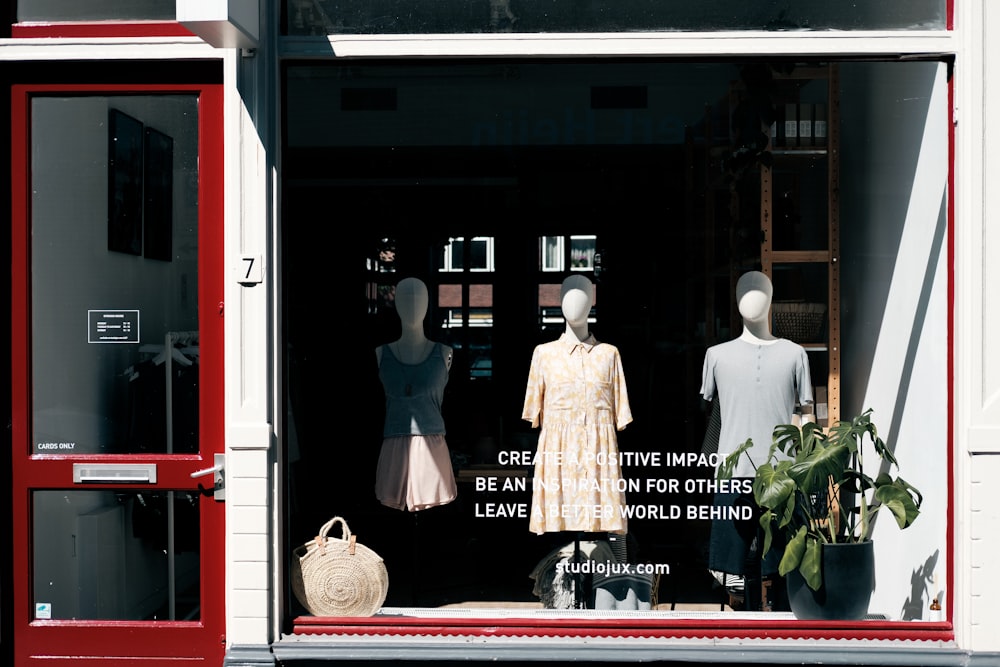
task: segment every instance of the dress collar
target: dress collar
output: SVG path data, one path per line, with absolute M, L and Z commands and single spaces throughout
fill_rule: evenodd
M 599 343 L 591 331 L 588 336 L 584 341 L 576 341 L 564 332 L 559 339 L 567 348 L 567 353 L 572 354 L 579 349 L 588 353 Z

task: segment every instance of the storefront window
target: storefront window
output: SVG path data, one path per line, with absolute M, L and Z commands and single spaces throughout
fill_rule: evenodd
M 722 482 L 718 471 L 733 448 L 731 412 L 711 390 L 740 384 L 739 400 L 758 400 L 778 385 L 795 389 L 772 426 L 818 421 L 825 429 L 868 410 L 899 463 L 897 473 L 923 494 L 919 517 L 902 531 L 884 510 L 875 525 L 875 590 L 862 620 L 937 621 L 930 604 L 945 599 L 948 512 L 946 268 L 948 142 L 946 65 L 932 62 L 446 63 L 398 65 L 287 64 L 283 245 L 287 304 L 290 481 L 286 509 L 290 553 L 334 514 L 346 518 L 358 539 L 384 557 L 391 583 L 380 618 L 517 614 L 651 618 L 745 611 L 793 619 L 784 577 L 768 564 L 780 550 L 765 553 L 749 468 Z M 419 313 L 370 295 L 367 308 L 344 308 L 364 359 L 346 408 L 364 417 L 365 434 L 344 445 L 328 436 L 329 384 L 342 367 L 327 334 L 316 329 L 310 284 L 329 285 L 331 303 L 347 303 L 362 285 L 374 296 L 415 278 L 427 288 Z M 389 434 L 384 427 L 424 359 L 442 384 L 434 412 L 444 424 L 427 433 Z M 728 376 L 709 363 L 718 346 L 737 340 L 748 324 L 783 341 L 772 350 L 787 349 L 795 372 L 773 374 L 762 360 Z M 544 429 L 577 408 L 599 448 L 558 452 L 565 469 L 547 476 L 542 459 L 554 435 Z M 425 435 L 437 436 L 435 465 L 386 477 L 385 457 Z M 343 87 L 395 89 L 398 104 L 392 111 L 343 107 Z M 743 276 L 760 274 L 771 292 L 760 318 L 739 310 Z M 594 104 L 593 90 L 609 81 L 644 92 L 645 105 Z M 326 245 L 351 249 L 367 262 L 347 261 L 331 282 L 328 268 L 305 259 Z M 569 334 L 579 337 L 541 383 L 536 358 Z M 350 226 L 306 225 L 330 200 Z M 388 370 L 386 356 L 413 352 L 416 339 L 423 354 Z M 392 238 L 394 272 L 371 254 Z M 531 407 L 533 391 L 554 399 L 538 413 Z M 290 614 L 309 615 L 295 599 Z M 577 384 L 558 374 L 580 372 Z
M 137 20 L 174 20 L 176 13 L 175 0 L 129 0 L 125 2 L 118 0 L 97 0 L 84 3 L 67 0 L 17 0 L 17 21 L 22 22 L 51 21 L 97 21 L 114 20 L 118 21 Z
M 483 3 L 441 2 L 430 4 L 413 3 L 406 0 L 357 1 L 347 0 L 285 0 L 285 33 L 292 35 L 416 33 L 482 33 L 505 32 L 534 33 L 632 31 L 715 31 L 738 30 L 788 31 L 834 30 L 941 30 L 945 28 L 946 4 L 944 0 L 892 1 L 865 0 L 847 5 L 813 0 L 806 2 L 740 2 L 733 0 L 709 3 L 684 4 L 649 1 L 622 2 L 614 0 L 584 3 L 556 4 L 514 0 L 492 0 Z

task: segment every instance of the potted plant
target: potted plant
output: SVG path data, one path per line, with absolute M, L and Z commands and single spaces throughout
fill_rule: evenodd
M 791 609 L 800 618 L 856 619 L 865 616 L 874 584 L 874 558 L 871 538 L 876 514 L 887 509 L 901 529 L 909 527 L 919 514 L 922 496 L 916 488 L 891 472 L 899 465 L 893 453 L 880 438 L 869 409 L 848 421 L 838 421 L 825 431 L 815 423 L 777 425 L 767 460 L 756 469 L 752 495 L 761 511 L 760 522 L 764 539 L 763 554 L 780 542 L 785 542 L 778 573 L 786 577 Z M 753 444 L 749 440 L 724 459 L 718 474 L 720 479 L 731 478 L 735 463 Z M 865 469 L 863 444 L 868 441 L 879 459 L 874 480 Z M 835 573 L 841 566 L 850 570 L 842 575 Z

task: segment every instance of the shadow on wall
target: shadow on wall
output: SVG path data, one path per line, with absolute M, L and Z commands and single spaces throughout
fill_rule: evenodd
M 911 593 L 904 603 L 901 612 L 901 619 L 905 621 L 924 620 L 925 611 L 932 609 L 932 605 L 939 604 L 944 594 L 944 590 L 936 590 L 937 578 L 935 571 L 940 551 L 936 550 L 927 559 L 924 564 L 914 570 L 911 575 Z M 935 620 L 931 614 L 927 620 Z

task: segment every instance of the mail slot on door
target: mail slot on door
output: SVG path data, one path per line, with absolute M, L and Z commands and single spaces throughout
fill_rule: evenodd
M 97 483 L 104 484 L 125 484 L 129 483 L 146 484 L 157 483 L 157 469 L 156 464 L 94 464 L 78 463 L 73 465 L 73 481 L 77 484 Z

